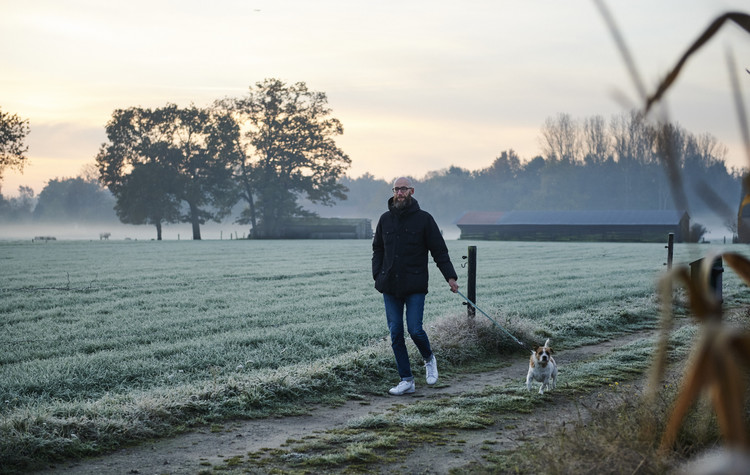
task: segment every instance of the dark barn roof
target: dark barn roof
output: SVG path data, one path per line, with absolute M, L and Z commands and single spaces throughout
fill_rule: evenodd
M 542 210 L 537 211 L 480 212 L 476 211 L 465 212 L 455 223 L 461 230 L 461 239 L 535 240 L 632 241 L 664 241 L 668 233 L 675 233 L 678 243 L 687 233 L 689 218 L 685 211 L 665 210 L 627 210 L 561 211 Z

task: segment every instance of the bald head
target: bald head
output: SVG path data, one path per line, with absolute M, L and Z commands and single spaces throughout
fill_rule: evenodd
M 410 180 L 405 177 L 401 177 L 394 180 L 393 193 L 393 205 L 398 209 L 404 208 L 411 204 L 412 199 L 411 196 L 414 192 L 413 186 Z
M 398 177 L 394 182 L 393 186 L 394 188 L 401 187 L 413 188 L 413 186 L 412 181 L 405 177 Z

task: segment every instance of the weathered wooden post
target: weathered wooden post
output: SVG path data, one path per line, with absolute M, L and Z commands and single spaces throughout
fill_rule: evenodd
M 721 257 L 716 257 L 714 261 L 711 264 L 708 286 L 709 290 L 713 292 L 715 297 L 719 302 L 723 302 L 723 280 L 722 276 L 723 272 L 723 261 Z M 700 279 L 701 275 L 700 271 L 705 259 L 702 258 L 690 263 L 691 279 L 699 286 L 703 284 Z
M 668 270 L 671 270 L 672 266 L 673 259 L 674 237 L 674 233 L 669 233 L 668 236 L 668 244 L 669 245 L 665 246 L 668 250 L 667 257 L 667 266 Z
M 470 301 L 476 303 L 476 254 L 477 250 L 476 246 L 468 246 L 468 271 L 467 292 L 467 296 Z M 467 308 L 467 317 L 474 317 L 476 312 L 474 307 L 470 304 L 466 302 Z

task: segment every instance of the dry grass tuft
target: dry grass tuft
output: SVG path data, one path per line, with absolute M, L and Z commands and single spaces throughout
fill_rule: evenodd
M 526 351 L 492 322 L 485 318 L 478 315 L 474 317 L 460 316 L 444 318 L 434 323 L 428 331 L 432 344 L 440 352 L 440 358 L 457 365 L 472 361 L 480 360 L 488 355 L 508 354 L 520 350 Z M 506 330 L 522 340 L 530 340 L 525 336 L 530 332 L 520 323 L 511 322 L 506 320 L 501 322 Z
M 714 424 L 709 420 L 698 420 L 699 413 L 691 413 L 689 417 L 693 428 L 701 427 L 700 433 L 687 435 L 683 451 L 672 454 L 668 457 L 658 456 L 658 421 L 663 420 L 674 392 L 673 387 L 646 403 L 639 397 L 633 397 L 632 391 L 638 391 L 636 387 L 619 387 L 615 390 L 608 392 L 605 401 L 599 400 L 581 399 L 579 403 L 581 416 L 579 420 L 565 425 L 553 434 L 543 438 L 529 441 L 515 450 L 487 455 L 488 466 L 470 473 L 541 473 L 557 475 L 577 473 L 656 474 L 669 473 L 670 469 L 682 463 L 696 446 L 704 446 L 707 440 L 715 439 Z M 651 432 L 642 429 L 651 426 Z

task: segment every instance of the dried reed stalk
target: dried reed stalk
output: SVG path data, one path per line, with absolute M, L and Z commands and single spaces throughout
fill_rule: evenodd
M 650 382 L 651 396 L 656 391 L 665 372 L 669 333 L 673 320 L 672 307 L 673 289 L 675 285 L 683 285 L 687 290 L 691 312 L 701 325 L 698 341 L 694 347 L 674 406 L 661 441 L 661 450 L 668 450 L 673 446 L 684 418 L 690 408 L 703 391 L 708 390 L 723 438 L 728 446 L 750 450 L 745 422 L 746 373 L 750 366 L 750 333 L 729 328 L 722 319 L 722 307 L 710 285 L 710 278 L 714 260 L 719 257 L 750 286 L 750 261 L 736 253 L 706 255 L 700 267 L 699 278 L 693 279 L 685 266 L 678 267 L 669 272 L 660 282 L 662 302 L 661 332 Z M 616 42 L 640 96 L 645 102 L 644 113 L 648 113 L 674 83 L 688 59 L 712 38 L 727 22 L 734 22 L 750 34 L 750 15 L 738 12 L 729 12 L 717 17 L 691 45 L 651 95 L 647 95 L 627 47 L 602 0 L 595 0 Z M 680 208 L 685 203 L 677 156 L 668 147 L 670 142 L 665 139 L 663 153 L 664 163 L 672 186 L 673 198 Z M 732 61 L 728 59 L 738 117 L 746 153 L 750 164 L 750 136 Z M 713 209 L 727 221 L 731 219 L 731 208 L 722 204 L 711 190 L 703 189 L 701 195 Z M 750 178 L 745 177 L 746 190 L 750 190 Z M 742 225 L 738 212 L 738 228 Z M 750 205 L 750 195 L 745 201 Z
M 716 414 L 723 439 L 728 446 L 750 449 L 744 418 L 745 396 L 747 387 L 745 375 L 750 366 L 750 334 L 731 328 L 723 322 L 721 304 L 710 284 L 711 270 L 715 259 L 721 257 L 746 283 L 750 284 L 750 260 L 736 253 L 712 254 L 701 263 L 698 280 L 691 278 L 687 269 L 683 266 L 676 268 L 661 280 L 662 300 L 662 332 L 658 345 L 656 361 L 652 370 L 649 395 L 653 397 L 664 374 L 668 344 L 669 324 L 672 320 L 672 291 L 674 284 L 682 284 L 688 290 L 690 311 L 701 325 L 698 339 L 691 354 L 677 397 L 660 444 L 661 451 L 669 450 L 673 445 L 685 416 L 698 397 L 704 392 L 710 394 L 712 405 Z

